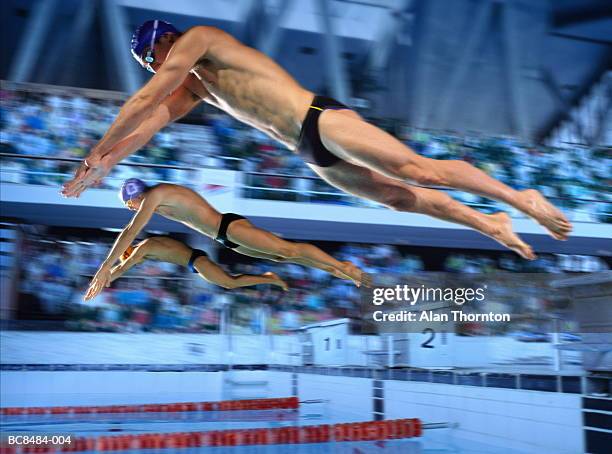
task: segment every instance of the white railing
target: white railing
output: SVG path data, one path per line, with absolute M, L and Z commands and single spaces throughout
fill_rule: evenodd
M 252 184 L 243 183 L 241 186 L 242 191 L 245 198 L 266 199 L 266 197 L 257 197 L 255 192 L 286 193 L 284 194 L 297 195 L 290 201 L 305 202 L 320 202 L 320 196 L 329 196 L 337 198 L 347 199 L 353 205 L 384 208 L 383 206 L 374 202 L 365 201 L 354 196 L 343 192 L 335 192 L 316 190 L 303 190 L 291 188 L 274 188 Z M 593 223 L 599 223 L 602 221 L 592 218 L 595 216 L 612 216 L 612 211 L 602 211 L 595 214 L 592 210 L 585 209 L 580 208 L 566 208 L 570 218 L 573 221 Z M 290 180 L 296 180 L 303 179 L 324 181 L 318 177 L 308 176 L 298 176 L 282 174 L 255 172 L 243 172 L 243 181 L 250 180 L 252 176 L 272 177 Z M 557 197 L 548 197 L 552 200 L 561 202 L 570 200 L 584 204 L 606 204 L 610 202 L 604 200 L 600 200 L 579 198 Z M 495 210 L 500 209 L 500 205 L 494 202 L 483 202 L 461 201 L 466 205 L 476 208 L 491 210 Z M 513 209 L 509 212 L 513 218 L 526 218 L 525 214 Z M 454 191 L 452 189 L 440 187 L 433 188 L 447 192 Z
M 276 199 L 273 197 L 257 196 L 257 193 L 286 195 L 281 200 L 297 202 L 332 203 L 342 200 L 347 202 L 354 206 L 371 207 L 382 207 L 381 205 L 361 199 L 328 186 L 332 190 L 320 189 L 296 189 L 291 182 L 297 180 L 311 180 L 328 185 L 320 177 L 307 175 L 291 175 L 279 173 L 255 172 L 241 172 L 242 179 L 236 183 L 240 191 L 240 196 L 249 199 Z M 2 165 L 1 170 L 1 182 L 21 182 L 16 179 L 5 178 L 6 175 L 24 175 L 57 178 L 63 178 L 66 182 L 73 176 L 72 172 L 61 172 L 45 170 L 12 169 Z M 604 209 L 598 212 L 580 207 L 570 209 L 566 208 L 571 220 L 588 223 L 599 223 L 598 217 L 612 216 L 612 212 L 603 205 Z M 172 164 L 156 164 L 133 162 L 122 162 L 117 165 L 150 169 L 181 170 L 188 172 L 195 172 L 205 169 L 217 169 L 218 167 L 205 165 L 194 167 Z M 0 159 L 47 161 L 79 163 L 83 160 L 76 158 L 62 158 L 34 155 L 25 155 L 10 153 L 0 153 Z M 267 186 L 251 182 L 258 177 L 270 177 L 288 180 L 287 187 L 279 188 Z M 188 178 L 176 180 L 168 180 L 161 178 L 143 178 L 149 182 L 158 183 L 179 183 L 194 187 L 198 182 L 191 174 Z M 563 205 L 563 201 L 571 200 L 589 206 L 593 204 L 606 204 L 611 203 L 604 200 L 560 197 L 551 197 L 551 200 L 558 201 Z M 495 203 L 463 201 L 467 206 L 488 210 L 499 209 L 499 205 Z M 107 187 L 116 188 L 120 185 L 108 184 L 108 182 L 119 182 L 122 178 L 111 175 L 105 179 Z M 227 161 L 243 162 L 240 158 L 225 156 L 219 156 L 215 158 Z M 513 218 L 524 218 L 524 214 L 512 209 L 510 213 Z M 49 183 L 22 183 L 24 184 L 47 185 Z M 444 191 L 453 191 L 446 188 L 435 188 Z

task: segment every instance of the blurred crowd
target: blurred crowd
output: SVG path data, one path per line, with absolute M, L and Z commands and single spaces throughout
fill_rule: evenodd
M 21 249 L 18 309 L 17 318 L 22 319 L 51 320 L 66 322 L 66 328 L 81 330 L 110 331 L 141 330 L 145 326 L 153 330 L 173 329 L 175 325 L 190 317 L 188 305 L 182 305 L 189 293 L 186 279 L 182 277 L 180 267 L 169 263 L 148 261 L 127 273 L 127 277 L 115 281 L 111 287 L 89 302 L 82 301 L 89 282 L 112 245 L 110 238 L 105 240 L 98 237 L 94 240 L 71 237 L 33 234 L 27 236 Z
M 225 312 L 227 330 L 237 333 L 288 332 L 310 323 L 341 317 L 355 317 L 359 314 L 360 292 L 351 282 L 340 280 L 322 271 L 291 264 L 251 260 L 229 253 L 220 255 L 220 262 L 229 272 L 259 274 L 269 271 L 275 272 L 288 282 L 291 291 L 284 292 L 266 285 L 232 290 L 226 290 L 206 283 L 177 265 L 148 261 L 134 268 L 96 298 L 88 302 L 81 301 L 88 283 L 111 246 L 111 238 L 91 240 L 86 237 L 29 233 L 26 237 L 21 256 L 21 276 L 19 282 L 18 319 L 56 320 L 65 329 L 84 331 L 159 332 L 218 332 Z M 376 277 L 376 285 L 394 285 L 422 271 L 445 271 L 451 273 L 490 273 L 498 271 L 554 273 L 609 270 L 608 264 L 599 257 L 560 255 L 543 255 L 535 262 L 526 262 L 508 254 L 487 254 L 476 251 L 461 253 L 447 251 L 435 261 L 430 260 L 435 248 L 421 248 L 417 251 L 389 245 L 324 243 L 319 245 L 340 260 L 349 260 Z M 267 320 L 268 326 L 262 326 L 263 320 Z
M 118 113 L 123 101 L 80 96 L 79 92 L 60 94 L 55 91 L 49 94 L 37 91 L 4 90 L 0 91 L 0 152 L 27 156 L 36 156 L 42 159 L 2 158 L 2 181 L 8 182 L 57 186 L 64 182 L 78 165 L 69 159 L 83 159 L 104 134 Z M 154 136 L 148 144 L 124 161 L 130 163 L 163 164 L 180 168 L 166 168 L 135 166 L 116 166 L 104 182 L 101 188 L 118 188 L 124 179 L 135 177 L 151 181 L 171 181 L 179 183 L 188 183 L 192 174 L 180 167 L 193 168 L 201 165 L 223 167 L 213 157 L 209 163 L 201 150 L 205 150 L 212 156 L 219 153 L 210 127 L 173 124 Z M 66 159 L 67 161 L 44 159 L 44 157 Z
M 573 220 L 612 222 L 612 155 L 609 149 L 574 146 L 554 148 L 528 146 L 510 138 L 416 130 L 386 119 L 379 124 L 422 155 L 438 159 L 461 159 L 472 163 L 494 177 L 518 189 L 537 188 L 570 213 Z M 201 114 L 197 125 L 173 124 L 154 136 L 150 143 L 126 161 L 131 163 L 164 164 L 193 168 L 204 166 L 243 171 L 244 197 L 298 201 L 310 201 L 369 206 L 374 204 L 348 196 L 317 178 L 298 156 L 288 151 L 260 132 L 221 113 Z M 0 108 L 1 151 L 5 153 L 82 159 L 103 134 L 118 112 L 122 101 L 88 97 L 76 92 L 54 93 L 4 89 L 0 93 L 2 104 Z M 36 159 L 16 159 L 2 158 L 2 181 L 33 184 L 60 185 L 73 170 L 76 163 Z M 136 176 L 145 180 L 189 183 L 193 176 L 189 170 L 125 166 L 117 166 L 105 181 L 106 187 L 117 187 L 123 179 Z M 453 192 L 454 197 L 487 211 L 502 208 L 497 203 L 468 193 Z

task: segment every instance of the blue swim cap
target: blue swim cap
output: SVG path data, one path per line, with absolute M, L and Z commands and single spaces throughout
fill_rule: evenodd
M 125 203 L 129 200 L 133 199 L 143 194 L 148 188 L 145 182 L 139 179 L 135 178 L 131 178 L 124 181 L 119 192 L 119 196 L 123 203 Z
M 180 34 L 179 30 L 169 23 L 161 20 L 148 20 L 138 27 L 132 36 L 131 45 L 131 51 L 134 58 L 143 66 L 145 66 L 142 55 L 144 49 L 157 41 L 163 34 L 168 33 Z

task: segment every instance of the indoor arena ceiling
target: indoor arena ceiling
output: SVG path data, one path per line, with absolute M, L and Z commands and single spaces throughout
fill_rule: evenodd
M 498 134 L 517 133 L 517 119 L 526 122 L 529 137 L 536 137 L 552 125 L 562 112 L 578 101 L 605 68 L 612 67 L 612 2 L 608 0 L 330 0 L 327 4 L 335 35 L 341 36 L 341 53 L 353 97 L 367 99 L 375 112 L 381 115 L 404 119 L 416 126 Z M 145 20 L 157 17 L 173 22 L 181 29 L 200 24 L 216 26 L 236 35 L 251 45 L 263 47 L 305 86 L 314 91 L 329 92 L 326 82 L 326 43 L 319 0 L 146 0 L 116 0 L 122 6 L 127 29 L 131 30 Z M 67 39 L 66 31 L 85 1 L 95 10 L 102 10 L 99 0 L 58 0 L 49 34 L 32 81 L 119 90 L 117 68 L 110 51 L 103 41 L 103 19 L 92 20 L 88 35 L 77 42 Z M 5 43 L 25 39 L 30 12 L 39 0 L 3 0 L 2 5 L 2 32 Z M 72 49 L 78 54 L 79 70 L 67 72 L 63 65 L 63 55 Z M 2 55 L 1 78 L 7 78 L 12 55 Z M 144 81 L 147 75 L 140 70 L 137 77 Z

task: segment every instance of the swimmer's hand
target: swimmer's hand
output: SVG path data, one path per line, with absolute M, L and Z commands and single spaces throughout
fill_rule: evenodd
M 106 268 L 101 268 L 92 279 L 86 294 L 83 300 L 87 301 L 95 297 L 101 293 L 104 288 L 110 286 L 111 279 L 111 271 Z
M 61 194 L 65 197 L 78 197 L 88 188 L 100 184 L 103 178 L 106 177 L 112 168 L 107 157 L 100 158 L 94 155 L 91 155 L 84 160 L 76 171 L 73 179 L 62 186 Z

